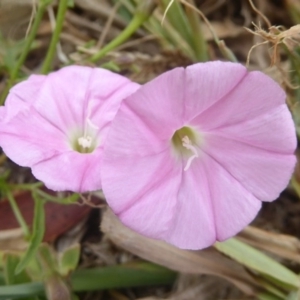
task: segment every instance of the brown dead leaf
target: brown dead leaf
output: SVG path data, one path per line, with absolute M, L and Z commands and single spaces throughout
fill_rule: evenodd
M 91 210 L 91 206 L 84 205 L 80 206 L 75 204 L 71 205 L 63 205 L 51 202 L 47 202 L 45 206 L 46 221 L 46 229 L 44 239 L 44 241 L 50 242 L 55 240 L 59 236 L 72 228 L 88 215 Z M 17 229 L 19 225 L 13 213 L 10 205 L 7 200 L 3 199 L 0 203 L 0 235 L 8 230 Z M 33 216 L 34 204 L 31 193 L 27 191 L 15 196 L 15 199 L 26 222 L 31 226 Z
M 102 230 L 112 242 L 124 249 L 138 256 L 150 261 L 164 266 L 172 270 L 185 273 L 202 274 L 214 275 L 225 279 L 231 282 L 246 294 L 251 295 L 255 294 L 257 284 L 255 280 L 246 272 L 244 268 L 237 263 L 223 256 L 214 249 L 211 248 L 200 251 L 192 251 L 180 249 L 161 241 L 148 238 L 141 235 L 124 226 L 109 208 L 104 212 L 101 227 Z

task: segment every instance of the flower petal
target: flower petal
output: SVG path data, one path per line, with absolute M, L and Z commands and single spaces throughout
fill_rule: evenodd
M 184 80 L 185 72 L 184 68 L 174 68 L 171 72 L 167 72 L 161 75 L 144 85 L 136 92 L 123 101 L 121 106 L 120 113 L 124 111 L 124 115 L 129 115 L 136 116 L 135 121 L 138 119 L 143 120 L 138 125 L 144 123 L 143 127 L 146 128 L 153 133 L 151 134 L 162 139 L 165 139 L 174 133 L 175 130 L 183 125 L 184 94 L 185 84 Z M 139 133 L 137 128 L 132 134 L 132 137 Z M 170 86 L 173 88 L 165 88 Z M 127 119 L 130 120 L 131 116 Z
M 297 146 L 297 141 L 294 123 L 290 112 L 286 105 L 282 104 L 272 109 L 270 109 L 268 113 L 263 115 L 259 115 L 254 118 L 241 123 L 235 124 L 220 128 L 215 131 L 213 131 L 230 139 L 237 140 L 250 145 L 273 152 L 284 154 L 293 154 Z
M 274 152 L 256 147 L 250 144 L 244 143 L 243 141 L 233 140 L 229 137 L 225 137 L 216 133 L 210 133 L 205 136 L 206 142 L 203 147 L 203 150 L 207 153 L 226 170 L 230 173 L 232 177 L 239 181 L 244 188 L 251 193 L 261 201 L 272 201 L 276 199 L 280 193 L 287 185 L 292 174 L 296 161 L 294 154 L 287 154 Z
M 33 173 L 49 187 L 55 190 L 67 190 L 80 191 L 97 190 L 101 188 L 100 172 L 103 144 L 110 125 L 123 99 L 140 87 L 124 77 L 103 69 L 75 66 L 70 66 L 45 76 L 32 76 L 26 81 L 15 86 L 11 91 L 7 99 L 5 107 L 0 109 L 0 144 L 7 155 L 15 162 L 22 166 L 32 167 Z M 94 131 L 98 127 L 98 135 L 92 136 L 96 148 L 92 153 L 80 154 L 73 149 L 74 145 L 81 134 L 88 135 L 86 128 L 89 124 Z
M 210 200 L 213 208 L 215 229 L 216 231 L 216 237 L 218 241 L 223 241 L 235 235 L 250 223 L 254 219 L 261 207 L 261 201 L 259 200 L 250 192 L 235 178 L 218 162 L 214 158 L 210 157 L 209 159 L 203 159 L 199 164 L 203 163 L 208 182 L 210 193 Z M 197 179 L 200 183 L 200 178 Z
M 119 214 L 128 209 L 144 195 L 151 187 L 159 182 L 161 177 L 171 172 L 173 165 L 169 155 L 165 151 L 159 154 L 155 154 L 150 157 L 124 157 L 120 156 L 118 157 L 105 150 L 104 151 L 103 165 L 100 172 L 104 175 L 105 190 L 104 192 L 110 205 L 116 214 Z M 119 190 L 118 187 L 118 182 L 122 183 Z M 122 201 L 119 200 L 119 194 L 122 195 Z
M 0 129 L 0 144 L 7 156 L 16 163 L 22 166 L 30 167 L 34 164 L 42 160 L 48 159 L 51 157 L 69 149 L 66 137 L 56 126 L 48 122 L 32 107 L 23 110 L 10 122 L 1 124 Z
M 111 123 L 113 121 L 122 101 L 127 97 L 140 88 L 140 85 L 130 81 L 126 78 L 115 74 L 112 76 L 106 76 L 105 79 L 109 82 L 103 81 L 100 83 L 107 87 L 110 86 L 110 94 L 103 94 L 99 96 L 99 94 L 101 91 L 97 77 L 94 78 L 94 82 L 90 84 L 91 88 L 96 90 L 91 92 L 98 97 L 91 98 L 90 102 L 91 108 L 91 114 L 90 118 L 93 124 L 96 124 L 98 128 L 98 133 L 101 138 L 101 144 L 103 144 L 110 129 Z
M 234 235 L 242 229 L 253 220 L 262 204 L 221 166 L 210 157 L 204 153 L 192 163 L 191 167 L 186 172 L 182 171 L 182 163 L 174 163 L 174 160 L 167 151 L 150 157 L 141 157 L 131 158 L 127 157 L 116 159 L 106 154 L 102 169 L 102 176 L 104 191 L 109 205 L 124 224 L 130 228 L 146 236 L 163 240 L 183 249 L 201 249 L 209 246 L 218 240 L 223 240 Z
M 136 157 L 147 156 L 162 152 L 163 151 L 170 146 L 170 141 L 160 138 L 160 136 L 155 134 L 144 121 L 144 120 L 137 115 L 125 105 L 122 105 L 115 118 L 111 124 L 109 134 L 105 145 L 104 146 L 105 151 L 110 155 L 115 157 L 115 159 L 125 157 L 123 156 Z
M 192 65 L 186 69 L 177 68 L 160 76 L 142 87 L 123 102 L 114 120 L 105 146 L 102 172 L 103 188 L 109 204 L 125 225 L 147 236 L 164 240 L 184 249 L 200 249 L 211 245 L 217 240 L 224 240 L 236 234 L 253 220 L 264 201 L 274 200 L 287 184 L 295 163 L 293 152 L 296 144 L 295 132 L 289 111 L 285 105 L 285 94 L 276 83 L 260 72 L 248 73 L 245 67 L 238 64 L 217 62 Z M 184 126 L 191 126 L 193 130 L 199 130 L 199 137 L 193 146 L 200 152 L 191 151 L 191 157 L 183 157 L 180 161 L 180 155 L 188 155 L 170 143 L 174 132 Z M 183 169 L 186 160 L 191 163 L 185 172 Z
M 28 79 L 15 85 L 10 91 L 4 107 L 2 105 L 0 108 L 0 122 L 7 122 L 10 120 L 21 111 L 28 108 L 36 99 L 42 85 L 46 77 L 47 76 L 41 75 L 31 75 Z
M 257 199 L 248 191 L 220 165 L 209 156 L 202 152 L 200 157 L 194 160 L 190 168 L 183 173 L 183 177 L 178 195 L 178 202 L 172 226 L 169 229 L 169 235 L 165 240 L 181 248 L 194 250 L 205 248 L 212 245 L 217 240 L 221 241 L 233 236 L 240 231 L 253 220 L 261 206 L 261 202 Z
M 260 72 L 250 72 L 241 80 L 233 90 L 224 97 L 206 110 L 193 119 L 190 123 L 198 127 L 200 130 L 207 131 L 224 127 L 254 119 L 261 115 L 268 115 L 272 109 L 285 103 L 285 94 L 284 92 L 277 83 L 267 76 Z
M 41 88 L 41 86 L 44 82 L 47 77 L 46 75 L 32 75 L 28 77 L 28 79 L 21 82 L 14 86 L 9 92 L 9 94 L 15 96 L 13 97 L 17 98 L 21 101 L 31 104 L 36 100 L 37 95 L 39 92 Z
M 149 157 L 127 157 L 114 159 L 114 156 L 107 155 L 103 162 L 101 173 L 106 175 L 103 178 L 103 190 L 109 205 L 119 217 L 125 225 L 149 237 L 153 237 L 158 239 L 163 237 L 165 233 L 169 228 L 169 223 L 173 216 L 176 203 L 178 190 L 181 179 L 181 172 L 182 168 L 181 164 L 174 165 L 169 153 L 164 152 L 153 156 L 149 160 Z
M 102 105 L 106 101 L 114 99 L 114 93 L 121 87 L 131 82 L 124 77 L 104 69 L 79 66 L 69 66 L 49 74 L 37 99 L 34 104 L 37 110 L 50 122 L 54 123 L 65 132 L 80 128 L 84 126 L 89 113 L 93 114 L 93 111 Z M 127 88 L 125 94 L 119 93 L 117 109 L 123 96 L 127 96 L 138 88 L 138 84 L 132 83 L 132 89 Z M 116 104 L 112 102 L 113 105 L 111 111 L 115 112 L 115 108 Z M 99 121 L 99 118 L 95 117 L 96 121 Z M 95 125 L 99 127 L 100 123 Z
M 195 117 L 216 104 L 229 94 L 243 79 L 246 76 L 247 72 L 246 68 L 240 64 L 228 62 L 214 61 L 212 62 L 200 63 L 189 66 L 185 69 L 185 87 L 184 91 L 185 103 L 185 112 L 184 117 L 185 121 L 189 121 Z M 176 88 L 170 85 L 170 89 L 174 89 Z
M 101 186 L 101 180 L 100 175 L 101 163 L 102 149 L 98 149 L 91 153 L 84 154 L 72 151 L 68 151 L 61 153 L 49 158 L 48 160 L 43 160 L 32 166 L 32 172 L 35 177 L 40 180 L 43 181 L 48 188 L 57 191 L 64 191 L 68 190 L 81 193 L 91 191 L 99 190 Z
M 188 170 L 182 172 L 182 178 L 177 196 L 177 204 L 176 209 L 173 213 L 173 219 L 164 238 L 164 240 L 180 248 L 193 250 L 205 248 L 212 245 L 217 240 L 214 215 L 214 209 L 211 197 L 210 187 L 205 169 L 204 167 L 203 160 L 207 159 L 201 153 L 201 158 L 196 158 L 192 163 Z

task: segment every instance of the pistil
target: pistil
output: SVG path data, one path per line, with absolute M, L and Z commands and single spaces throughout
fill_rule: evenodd
M 199 155 L 195 146 L 193 146 L 191 141 L 188 136 L 184 136 L 182 139 L 182 145 L 187 149 L 193 152 L 193 154 L 194 155 L 190 156 L 184 169 L 184 171 L 187 171 L 190 167 L 192 162 L 195 158 L 199 157 Z

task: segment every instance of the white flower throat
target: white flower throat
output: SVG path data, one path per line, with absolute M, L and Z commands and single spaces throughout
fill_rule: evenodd
M 90 106 L 88 106 L 87 117 L 86 115 L 83 132 L 80 136 L 76 135 L 78 136 L 73 141 L 73 149 L 80 153 L 91 153 L 95 149 L 97 142 L 97 133 L 99 129 L 99 127 L 92 123 L 91 118 L 91 110 Z
M 86 149 L 90 149 L 92 145 L 93 141 L 93 138 L 87 133 L 91 130 L 89 129 L 94 129 L 98 130 L 99 128 L 90 121 L 89 116 L 88 116 L 85 123 L 84 133 L 85 134 L 77 139 L 78 143 L 82 148 Z
M 198 142 L 197 135 L 198 137 L 197 132 L 193 129 L 189 127 L 185 126 L 175 132 L 172 138 L 172 143 L 174 147 L 176 152 L 180 154 L 182 158 L 187 158 L 186 164 L 183 171 L 187 171 L 190 167 L 194 160 L 199 157 L 199 154 L 197 148 L 197 140 Z

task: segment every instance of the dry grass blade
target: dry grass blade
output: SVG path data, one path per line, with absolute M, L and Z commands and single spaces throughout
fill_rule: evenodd
M 256 291 L 256 281 L 237 263 L 223 256 L 212 248 L 201 251 L 191 251 L 179 249 L 164 242 L 147 238 L 135 232 L 124 226 L 112 212 L 111 210 L 107 210 L 104 214 L 101 226 L 102 231 L 117 245 L 138 256 L 155 263 L 162 265 L 178 272 L 200 274 L 206 274 L 218 276 L 226 279 L 235 285 L 247 295 L 254 295 Z
M 96 14 L 106 19 L 110 16 L 112 12 L 112 8 L 111 8 L 103 3 L 98 2 L 100 1 L 92 0 L 75 0 L 75 4 L 80 7 L 86 11 Z M 127 27 L 127 23 L 122 18 L 117 15 L 115 15 L 113 19 L 113 23 L 117 26 L 121 28 Z
M 279 58 L 278 47 L 281 43 L 285 44 L 290 51 L 294 50 L 300 43 L 300 25 L 295 25 L 285 31 L 281 26 L 272 26 L 266 31 L 259 26 L 253 23 L 255 30 L 255 32 L 248 28 L 244 28 L 249 32 L 260 37 L 266 41 L 257 44 L 252 47 L 249 52 L 247 60 L 247 64 L 249 64 L 250 57 L 252 50 L 258 46 L 268 43 L 272 44 L 274 48 L 271 57 L 271 66 L 275 65 Z
M 1 230 L 0 233 L 0 251 L 24 251 L 26 250 L 28 246 L 28 242 L 25 241 L 24 236 L 23 230 L 21 228 L 17 228 L 15 229 L 5 230 Z
M 204 275 L 184 274 L 180 274 L 177 279 L 176 283 L 172 291 L 165 300 L 180 300 L 203 299 L 207 300 L 226 299 L 237 299 L 241 300 L 245 298 L 244 294 L 227 281 L 221 278 L 217 278 L 214 276 Z
M 279 257 L 291 260 L 300 263 L 300 240 L 295 237 L 290 236 L 271 232 L 260 229 L 253 227 L 249 226 L 237 237 L 241 240 L 246 242 L 251 245 L 255 247 L 269 252 L 279 256 Z
M 0 0 L 0 33 L 7 37 L 11 39 L 16 39 L 23 38 L 26 34 L 27 29 L 30 22 L 30 19 L 32 15 L 32 4 L 35 2 L 31 0 L 17 1 Z
M 249 2 L 252 8 L 258 16 L 260 16 L 261 19 L 265 22 L 268 27 L 271 27 L 271 24 L 269 20 L 260 10 L 256 8 L 252 0 L 249 0 Z
M 241 27 L 237 26 L 229 19 L 224 19 L 226 20 L 222 20 L 222 22 L 218 21 L 211 21 L 210 23 L 215 33 L 218 37 L 220 39 L 229 38 L 233 38 L 239 36 L 244 33 L 244 29 Z M 209 41 L 214 39 L 214 37 L 211 32 L 211 31 L 207 26 L 207 24 L 204 24 L 203 29 L 203 33 L 205 40 Z

